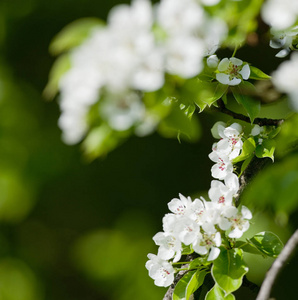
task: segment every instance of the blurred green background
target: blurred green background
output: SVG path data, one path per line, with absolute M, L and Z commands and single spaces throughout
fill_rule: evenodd
M 48 102 L 41 96 L 47 81 L 49 71 L 54 60 L 48 53 L 48 47 L 52 38 L 67 24 L 79 18 L 92 16 L 105 19 L 110 8 L 121 1 L 87 0 L 1 0 L 0 5 L 0 300 L 7 300 L 96 300 L 161 299 L 166 290 L 154 286 L 145 269 L 146 256 L 148 252 L 156 253 L 157 249 L 152 240 L 152 236 L 161 229 L 161 219 L 167 211 L 167 203 L 179 193 L 192 196 L 205 195 L 211 182 L 210 169 L 212 162 L 207 159 L 213 140 L 209 131 L 215 121 L 224 116 L 215 116 L 207 112 L 200 115 L 201 137 L 200 142 L 193 144 L 162 138 L 156 134 L 143 138 L 132 138 L 104 158 L 88 163 L 83 157 L 79 146 L 67 146 L 62 143 L 58 126 L 59 109 L 56 101 Z M 257 214 L 251 230 L 246 236 L 265 230 L 275 231 L 285 242 L 297 225 L 297 176 L 298 154 L 292 150 L 290 163 L 281 155 L 277 167 L 264 174 L 261 187 L 247 193 L 247 199 L 259 198 L 259 190 L 269 191 L 264 196 L 268 201 L 261 207 L 268 212 Z M 245 48 L 238 53 L 255 65 L 270 73 L 278 63 L 273 54 L 269 59 L 260 57 L 258 49 Z M 270 203 L 275 183 L 280 181 L 280 170 L 284 170 L 284 185 L 280 188 L 287 188 L 287 198 L 291 195 L 290 205 L 287 209 L 276 207 Z M 287 295 L 279 288 L 286 283 L 290 287 L 296 274 L 297 258 L 285 270 L 276 288 L 277 299 L 291 299 L 291 288 Z M 262 258 L 257 261 L 247 257 L 252 267 L 250 279 L 259 284 L 271 262 Z M 294 124 L 289 130 L 288 136 L 293 136 Z M 270 113 L 281 112 L 273 107 Z M 258 47 L 267 47 L 265 43 L 259 43 Z M 270 189 L 263 188 L 271 181 Z

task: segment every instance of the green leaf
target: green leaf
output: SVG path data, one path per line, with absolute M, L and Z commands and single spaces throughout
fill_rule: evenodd
M 215 284 L 213 288 L 206 294 L 205 300 L 235 300 L 235 298 L 233 294 L 230 294 L 226 296 L 225 295 L 224 291 L 218 286 L 220 285 Z
M 188 283 L 189 283 L 196 272 L 197 271 L 189 271 L 178 281 L 173 292 L 172 300 L 185 300 L 186 295 L 186 291 Z
M 231 293 L 238 289 L 241 285 L 243 276 L 248 272 L 248 268 L 243 259 L 243 251 L 240 249 L 233 249 L 229 250 L 222 248 L 219 257 L 215 260 L 211 271 L 213 278 L 218 285 L 223 289 L 226 295 Z
M 201 112 L 207 107 L 205 106 L 210 106 L 219 99 L 225 94 L 228 88 L 228 86 L 217 82 L 212 82 L 198 81 L 196 88 L 198 92 L 197 91 L 197 95 L 194 99 L 194 101 L 199 107 Z
M 180 108 L 189 119 L 191 119 L 196 109 L 196 106 L 194 104 L 190 104 L 187 106 L 182 103 L 180 104 Z
M 242 90 L 241 86 L 238 86 L 231 88 L 233 94 L 237 102 L 243 106 L 247 113 L 251 121 L 252 124 L 253 122 L 253 121 L 258 115 L 260 111 L 261 105 L 260 106 L 260 101 L 249 96 L 244 94 L 243 90 Z
M 180 109 L 180 108 L 173 105 L 172 109 L 168 115 L 160 122 L 158 129 L 159 133 L 168 138 L 173 138 L 178 136 L 184 138 L 189 141 L 196 141 L 200 138 L 201 130 L 200 124 L 197 118 L 193 118 L 190 120 Z
M 251 157 L 254 152 L 256 148 L 256 145 L 254 139 L 251 137 L 244 141 L 242 149 L 241 154 L 233 160 L 233 163 L 236 163 L 247 159 Z
M 268 75 L 264 73 L 264 72 L 257 68 L 252 66 L 250 66 L 250 72 L 251 70 L 250 77 L 248 78 L 258 80 L 264 80 L 269 79 L 272 77 Z
M 237 241 L 235 244 L 235 248 L 240 248 L 245 252 L 253 254 L 261 255 L 264 253 L 262 253 L 253 245 L 248 242 L 241 241 Z
M 264 254 L 271 257 L 276 257 L 279 255 L 283 248 L 283 244 L 279 238 L 278 236 L 271 232 L 265 231 L 267 232 L 261 232 L 256 235 L 252 238 L 248 240 L 260 251 Z
M 192 245 L 183 245 L 182 254 L 182 255 L 186 255 L 190 254 L 194 252 L 191 246 Z
M 274 160 L 274 153 L 276 144 L 274 140 L 265 139 L 262 144 L 257 146 L 255 152 L 257 157 L 259 158 L 263 158 L 268 157 L 272 159 L 273 162 Z
M 240 174 L 239 176 L 243 175 L 242 174 L 246 169 L 254 156 L 253 154 L 251 155 L 247 158 L 246 158 L 242 164 Z
M 82 41 L 88 37 L 92 29 L 96 27 L 103 27 L 104 22 L 99 19 L 95 18 L 83 18 L 73 22 L 69 24 L 65 27 L 55 36 L 50 45 L 49 52 L 54 55 L 57 55 L 70 49 L 82 43 Z
M 111 129 L 110 127 L 105 124 L 103 124 L 94 128 L 90 131 L 85 139 L 82 144 L 83 150 L 85 155 L 87 159 L 92 160 L 98 157 L 103 156 L 107 154 L 116 147 L 124 140 L 123 137 L 118 136 L 116 132 Z
M 190 296 L 203 284 L 205 277 L 207 273 L 205 270 L 197 270 L 187 285 L 186 290 L 186 296 L 185 300 L 189 300 Z
M 70 57 L 68 53 L 64 54 L 57 58 L 52 67 L 49 74 L 49 79 L 47 84 L 43 92 L 44 97 L 49 100 L 53 99 L 58 92 L 59 88 L 59 82 L 62 76 L 63 75 L 69 70 L 71 66 Z
M 197 268 L 203 266 L 209 265 L 212 263 L 207 261 L 207 257 L 199 257 L 190 262 L 189 267 L 189 269 L 192 269 Z

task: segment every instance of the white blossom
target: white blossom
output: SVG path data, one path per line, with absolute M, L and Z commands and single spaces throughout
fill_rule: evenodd
M 155 255 L 150 253 L 148 256 L 149 260 L 147 261 L 145 266 L 149 272 L 149 276 L 154 279 L 154 281 L 155 285 L 163 287 L 167 287 L 171 285 L 173 283 L 174 279 L 174 269 L 170 263 L 168 261 L 160 259 L 159 257 Z
M 272 75 L 272 79 L 273 83 L 279 91 L 286 93 L 289 95 L 290 104 L 292 108 L 296 111 L 298 111 L 298 93 L 297 89 L 298 83 L 298 53 L 294 52 L 291 56 L 290 60 L 283 62 L 278 68 Z
M 220 249 L 218 248 L 221 244 L 221 237 L 219 232 L 218 232 L 211 234 L 207 234 L 205 233 L 201 235 L 201 237 L 193 246 L 194 251 L 201 255 L 205 255 L 210 251 L 209 255 L 207 260 L 210 261 L 215 260 L 218 256 L 220 252 Z
M 179 197 L 180 198 L 174 198 L 168 203 L 168 207 L 170 211 L 177 215 L 186 215 L 190 212 L 190 208 L 193 202 L 192 201 L 190 197 L 187 197 L 183 196 L 180 192 Z
M 198 237 L 198 233 L 200 232 L 200 226 L 194 221 L 189 218 L 181 218 L 178 220 L 177 229 L 177 230 L 180 241 L 186 245 L 189 245 L 195 242 Z
M 250 68 L 248 64 L 247 63 L 243 63 L 243 61 L 234 57 L 230 58 L 230 59 L 226 58 L 222 59 L 218 65 L 218 69 L 219 73 L 216 74 L 216 79 L 221 83 L 226 85 L 230 85 L 232 86 L 240 84 L 243 79 L 246 80 L 249 78 L 250 74 Z
M 236 207 L 232 207 L 228 208 L 224 211 L 225 216 L 231 224 L 231 231 L 228 236 L 231 238 L 240 238 L 243 234 L 246 230 L 247 231 L 250 225 L 249 221 L 252 217 L 252 215 L 250 211 L 247 207 L 243 206 L 241 207 L 241 211 L 240 213 Z
M 212 177 L 222 180 L 229 174 L 233 172 L 233 166 L 228 156 L 224 154 L 222 154 L 216 151 L 214 151 L 209 154 L 209 158 L 214 162 L 217 164 L 213 165 L 211 169 Z
M 217 143 L 216 150 L 218 152 L 228 156 L 231 161 L 239 155 L 243 145 L 242 138 L 241 140 L 242 134 L 242 126 L 237 123 L 233 123 L 233 124 L 225 128 L 224 128 L 220 125 L 218 125 L 218 133 L 219 135 L 222 139 Z
M 296 22 L 298 15 L 298 2 L 291 0 L 268 0 L 263 4 L 261 12 L 262 17 L 265 22 L 269 25 L 277 29 L 278 30 L 282 30 L 287 28 L 291 26 Z
M 270 40 L 270 47 L 274 48 L 275 49 L 284 48 L 278 52 L 275 56 L 278 57 L 282 58 L 288 55 L 291 51 L 293 47 L 293 43 L 296 43 L 295 40 L 297 38 L 298 30 L 298 26 L 293 26 L 295 27 L 285 30 L 277 30 L 273 28 L 272 27 L 270 31 L 273 36 Z
M 233 191 L 230 190 L 225 184 L 220 181 L 216 180 L 213 180 L 211 183 L 211 187 L 208 192 L 208 195 L 211 200 L 212 201 L 220 206 L 231 205 L 232 205 L 233 195 Z
M 122 95 L 111 95 L 106 99 L 101 102 L 99 111 L 103 119 L 105 119 L 111 128 L 119 131 L 123 131 L 127 130 L 136 124 L 141 123 L 145 116 L 145 108 L 143 103 L 139 97 L 136 93 L 125 93 Z
M 153 238 L 153 239 L 156 244 L 156 245 L 160 246 L 158 250 L 158 256 L 162 259 L 168 260 L 169 259 L 174 258 L 173 261 L 176 262 L 181 258 L 181 242 L 175 235 L 170 233 L 158 232 Z

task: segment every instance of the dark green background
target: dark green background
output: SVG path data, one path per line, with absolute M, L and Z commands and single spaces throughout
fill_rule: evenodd
M 156 134 L 145 138 L 132 138 L 104 158 L 88 163 L 82 156 L 79 146 L 66 146 L 61 141 L 57 121 L 59 113 L 58 101 L 48 102 L 41 97 L 54 58 L 48 52 L 48 47 L 53 37 L 68 23 L 82 17 L 97 17 L 105 19 L 110 8 L 121 1 L 69 0 L 44 1 L 40 0 L 1 0 L 0 7 L 0 202 L 0 300 L 33 300 L 37 299 L 74 300 L 124 300 L 131 299 L 153 300 L 161 299 L 165 289 L 155 287 L 144 266 L 147 253 L 156 253 L 157 249 L 152 240 L 152 236 L 161 229 L 161 217 L 168 212 L 166 204 L 180 193 L 193 196 L 206 195 L 211 180 L 210 169 L 212 163 L 207 157 L 213 141 L 209 130 L 216 120 L 213 115 L 207 112 L 199 116 L 202 132 L 200 142 L 192 144 L 162 138 Z M 261 40 L 258 49 L 243 49 L 238 54 L 270 73 L 278 62 L 274 57 L 270 62 L 259 53 L 267 44 Z M 284 227 L 276 226 L 266 215 L 261 215 L 266 230 L 274 228 L 285 240 L 295 225 Z M 296 270 L 287 274 L 286 282 L 293 278 Z M 279 300 L 288 299 L 283 292 Z M 265 230 L 260 227 L 255 232 Z M 237 299 L 244 299 L 243 295 Z

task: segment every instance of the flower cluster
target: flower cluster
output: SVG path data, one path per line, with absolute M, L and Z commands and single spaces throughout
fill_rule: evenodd
M 131 5 L 118 5 L 111 10 L 108 17 L 107 26 L 101 26 L 94 28 L 89 38 L 71 52 L 71 69 L 64 74 L 59 83 L 59 88 L 61 93 L 60 106 L 62 112 L 59 121 L 59 125 L 63 133 L 63 140 L 70 145 L 79 142 L 88 130 L 87 115 L 91 108 L 100 98 L 102 102 L 106 96 L 112 97 L 114 101 L 106 101 L 108 106 L 110 102 L 113 107 L 105 109 L 112 111 L 116 107 L 121 116 L 125 115 L 124 128 L 119 121 L 113 128 L 114 121 L 109 119 L 107 124 L 112 124 L 112 128 L 116 130 L 125 130 L 136 123 L 148 129 L 141 131 L 141 136 L 153 130 L 157 120 L 147 115 L 140 97 L 134 91 L 148 92 L 157 90 L 163 86 L 165 79 L 165 73 L 177 75 L 183 78 L 190 78 L 199 74 L 203 67 L 203 57 L 214 53 L 226 34 L 226 26 L 223 20 L 212 18 L 206 13 L 204 6 L 213 5 L 220 1 L 174 0 L 163 0 L 153 8 L 149 0 L 134 0 Z M 133 111 L 122 110 L 123 98 L 128 99 L 131 94 L 133 99 L 127 101 L 135 104 Z M 132 120 L 127 121 L 132 114 Z
M 174 198 L 168 203 L 168 207 L 171 212 L 165 215 L 163 219 L 163 232 L 159 232 L 152 238 L 159 247 L 157 255 L 149 254 L 146 266 L 149 272 L 149 276 L 153 278 L 157 286 L 168 286 L 173 282 L 175 270 L 170 262 L 171 259 L 174 264 L 179 261 L 186 246 L 191 248 L 190 249 L 198 254 L 207 258 L 207 261 L 212 261 L 216 259 L 220 253 L 220 247 L 224 239 L 228 238 L 232 239 L 241 237 L 243 233 L 249 228 L 249 221 L 253 216 L 247 207 L 242 206 L 240 210 L 234 206 L 234 199 L 239 189 L 239 183 L 238 178 L 233 172 L 233 167 L 232 160 L 240 154 L 243 145 L 242 138 L 242 129 L 239 124 L 234 123 L 230 126 L 226 127 L 223 122 L 217 122 L 212 129 L 213 136 L 221 140 L 213 145 L 213 151 L 209 156 L 211 160 L 216 163 L 212 168 L 211 172 L 213 177 L 221 180 L 212 180 L 208 195 L 211 201 L 207 201 L 202 197 L 193 200 L 180 194 L 178 198 Z

